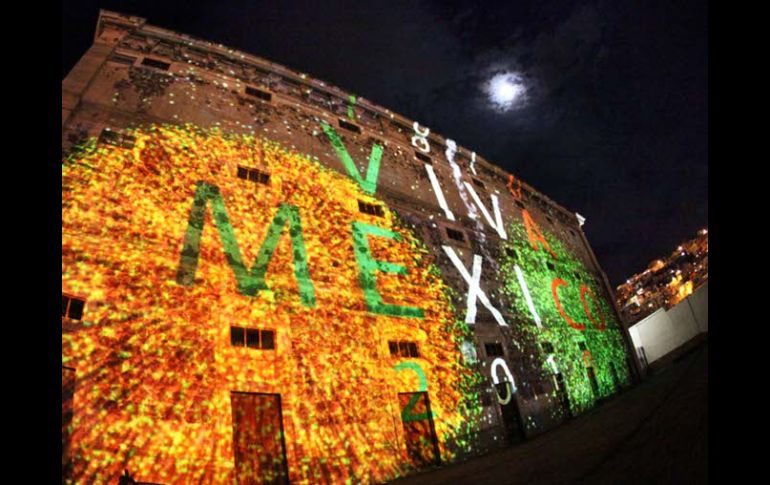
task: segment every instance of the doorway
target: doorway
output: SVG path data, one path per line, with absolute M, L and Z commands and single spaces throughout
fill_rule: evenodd
M 514 394 L 512 383 L 506 381 L 495 384 L 498 399 L 498 403 L 500 407 L 506 440 L 511 444 L 519 443 L 525 439 L 525 435 L 517 400 Z
M 61 434 L 62 444 L 61 448 L 62 454 L 62 484 L 65 479 L 69 478 L 71 465 L 70 452 L 70 429 L 73 416 L 73 403 L 76 379 L 75 369 L 66 366 L 62 366 L 62 416 L 61 423 L 62 427 Z
M 598 382 L 595 373 L 594 368 L 591 366 L 586 368 L 589 379 L 594 396 L 597 400 L 600 398 Z
M 440 463 L 440 458 L 435 430 L 427 392 L 413 392 L 411 393 L 398 393 L 399 401 L 408 457 L 412 465 L 417 468 L 422 468 Z
M 233 424 L 233 442 L 236 482 L 240 485 L 273 484 L 289 484 L 281 409 L 280 394 L 268 394 L 232 392 L 231 397 Z

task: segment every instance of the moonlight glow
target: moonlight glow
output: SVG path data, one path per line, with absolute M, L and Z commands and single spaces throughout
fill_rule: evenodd
M 520 75 L 513 73 L 502 73 L 495 76 L 489 80 L 485 88 L 491 102 L 495 108 L 501 111 L 506 111 L 514 107 L 522 102 L 525 96 L 526 90 L 523 80 Z

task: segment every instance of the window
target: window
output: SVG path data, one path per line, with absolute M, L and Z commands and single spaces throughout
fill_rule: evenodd
M 549 342 L 543 342 L 542 345 L 543 351 L 548 354 L 550 354 L 554 352 L 554 350 L 553 345 Z
M 237 173 L 238 178 L 252 181 L 258 183 L 265 184 L 269 184 L 270 175 L 267 173 L 257 169 L 238 166 Z
M 518 256 L 514 248 L 507 247 L 506 246 L 505 251 L 508 257 L 515 260 Z
M 142 61 L 142 65 L 151 67 L 163 70 L 168 70 L 170 67 L 170 63 L 146 57 Z
M 338 120 L 340 127 L 352 132 L 361 134 L 361 128 L 358 126 L 345 120 L 341 119 Z
M 412 342 L 404 341 L 390 341 L 388 342 L 390 354 L 393 356 L 406 357 L 419 357 L 418 349 L 416 343 Z
M 585 351 L 586 350 L 586 346 L 585 342 L 581 341 L 579 341 L 578 344 L 578 346 L 581 351 Z
M 269 102 L 272 98 L 272 94 L 249 86 L 245 86 L 245 92 L 247 95 L 255 97 Z
M 472 178 L 473 183 L 477 186 L 483 189 L 485 189 L 485 184 L 480 180 L 476 178 Z
M 491 395 L 487 392 L 482 392 L 481 391 L 480 396 L 481 405 L 485 407 L 492 406 L 493 402 Z
M 98 142 L 100 143 L 107 144 L 124 148 L 133 148 L 135 141 L 135 137 L 105 128 L 101 133 Z
M 129 56 L 118 54 L 116 53 L 111 56 L 110 56 L 109 60 L 115 62 L 122 64 L 131 65 L 135 62 L 136 58 Z
M 547 221 L 552 225 L 553 225 L 553 220 L 550 218 L 552 217 L 546 216 Z
M 548 261 L 546 263 L 547 268 L 552 271 L 556 270 L 555 269 L 555 267 L 553 263 Z
M 236 346 L 253 348 L 254 349 L 273 350 L 275 347 L 274 330 L 269 330 L 245 328 L 235 326 L 231 326 L 231 345 Z
M 384 211 L 382 205 L 373 204 L 369 204 L 362 201 L 358 200 L 359 211 L 366 214 L 373 215 L 379 217 L 384 217 Z
M 569 231 L 573 238 L 575 238 L 576 237 L 576 233 L 571 229 Z
M 500 357 L 504 356 L 503 346 L 499 343 L 485 343 L 484 346 L 486 355 L 489 357 Z
M 85 303 L 85 300 L 73 297 L 62 295 L 62 317 L 69 318 L 73 320 L 81 320 Z
M 519 208 L 523 210 L 527 208 L 525 206 L 520 200 L 516 200 L 515 203 Z
M 447 236 L 451 239 L 463 242 L 465 241 L 465 237 L 464 232 L 458 230 L 452 229 L 447 227 L 446 230 Z
M 432 158 L 420 152 L 416 151 L 415 152 L 415 157 L 416 157 L 426 163 L 431 164 L 432 164 Z

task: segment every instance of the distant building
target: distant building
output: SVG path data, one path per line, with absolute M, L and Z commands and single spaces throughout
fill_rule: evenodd
M 696 290 L 708 280 L 708 229 L 701 229 L 696 237 L 681 244 L 666 258 L 652 261 L 644 272 L 634 275 L 623 284 L 617 287 L 616 300 L 622 315 L 629 326 L 660 309 L 670 309 Z
M 283 483 L 381 483 L 439 462 L 448 462 L 533 436 L 589 409 L 632 381 L 632 360 L 607 281 L 581 229 L 583 219 L 471 151 L 413 121 L 311 77 L 257 57 L 147 24 L 144 19 L 101 11 L 93 45 L 62 82 L 62 464 L 67 483 Z

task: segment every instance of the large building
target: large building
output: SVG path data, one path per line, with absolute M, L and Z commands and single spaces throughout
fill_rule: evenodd
M 609 285 L 581 230 L 582 218 L 471 151 L 413 121 L 311 77 L 241 52 L 149 25 L 143 19 L 101 11 L 93 45 L 62 82 L 62 320 L 63 472 L 68 483 L 116 483 L 125 470 L 138 481 L 157 483 L 381 483 L 433 464 L 450 462 L 533 436 L 589 409 L 633 381 L 633 365 Z

